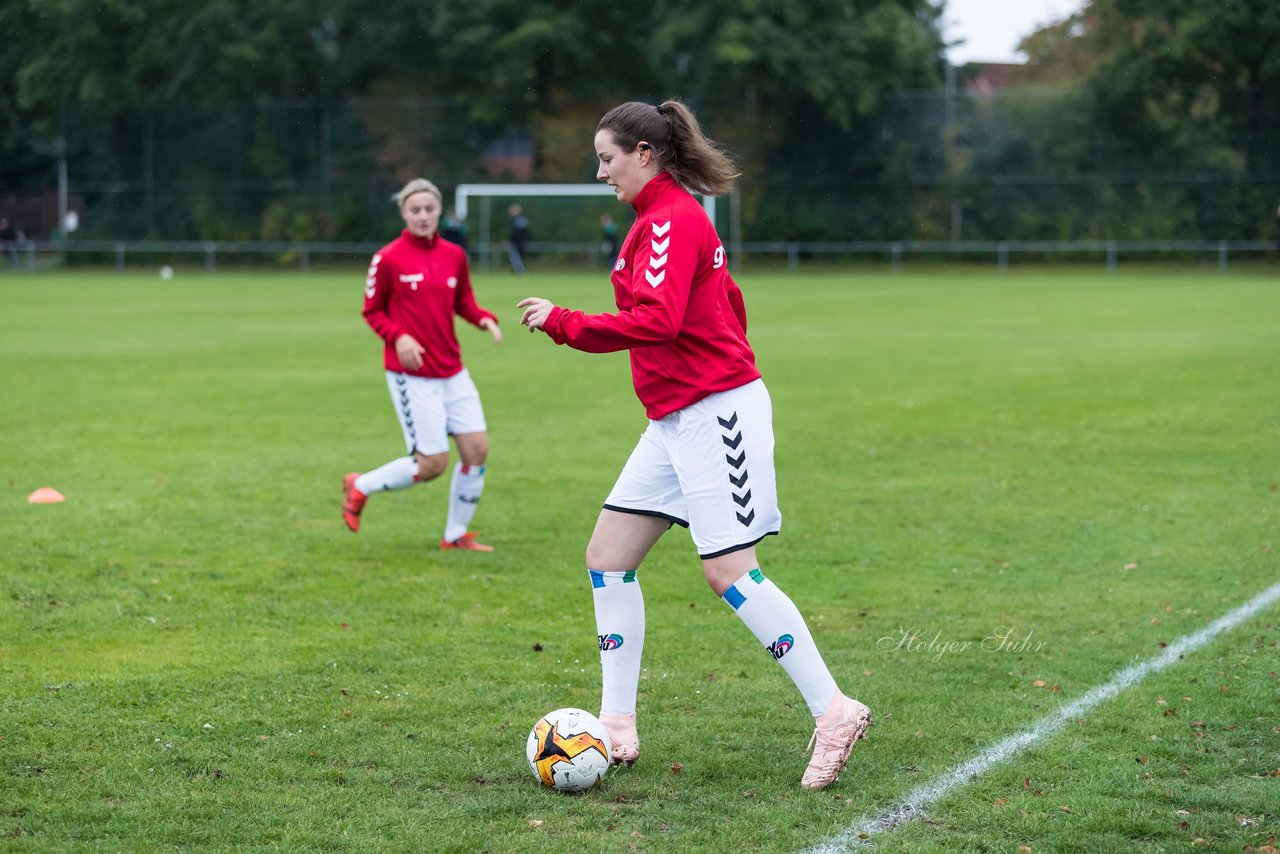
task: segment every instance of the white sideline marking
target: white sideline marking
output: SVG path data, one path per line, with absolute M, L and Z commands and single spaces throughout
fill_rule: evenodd
M 866 841 L 876 833 L 892 829 L 923 816 L 927 807 L 991 767 L 1014 756 L 1050 735 L 1067 723 L 1150 675 L 1166 668 L 1184 655 L 1201 647 L 1221 633 L 1234 628 L 1280 598 L 1279 582 L 1238 608 L 1199 631 L 1172 643 L 1156 657 L 1133 665 L 1120 672 L 1105 684 L 1094 688 L 1074 701 L 1034 723 L 1029 729 L 1006 738 L 988 748 L 972 759 L 914 790 L 892 809 L 875 816 L 865 817 L 833 837 L 806 850 L 807 854 L 834 854 Z

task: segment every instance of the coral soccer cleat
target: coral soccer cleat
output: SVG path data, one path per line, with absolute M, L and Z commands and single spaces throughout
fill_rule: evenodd
M 366 502 L 367 496 L 356 488 L 355 482 L 360 473 L 353 472 L 346 475 L 343 482 L 343 518 L 346 525 L 352 532 L 358 532 L 360 525 L 360 515 Z
M 474 532 L 467 532 L 452 542 L 442 539 L 440 544 L 441 550 L 449 550 L 453 549 L 474 551 L 481 552 L 490 552 L 494 551 L 494 547 L 490 545 L 484 544 L 478 541 Z

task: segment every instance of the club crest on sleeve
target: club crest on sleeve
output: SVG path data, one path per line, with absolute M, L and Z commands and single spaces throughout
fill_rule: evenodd
M 625 258 L 619 257 L 616 262 L 615 267 L 615 271 L 622 271 L 625 267 L 626 263 Z

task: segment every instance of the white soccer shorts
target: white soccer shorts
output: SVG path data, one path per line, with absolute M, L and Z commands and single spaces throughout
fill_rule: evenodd
M 649 424 L 604 504 L 605 509 L 660 517 L 689 528 L 700 558 L 709 559 L 752 546 L 768 535 L 779 533 L 782 519 L 777 500 L 771 401 L 762 379 L 712 396 Z
M 478 391 L 466 368 L 449 378 L 427 378 L 387 371 L 388 388 L 401 426 L 408 452 L 429 456 L 449 451 L 449 435 L 486 432 L 486 425 Z

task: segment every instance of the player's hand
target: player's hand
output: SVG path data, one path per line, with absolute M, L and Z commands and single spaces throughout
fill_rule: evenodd
M 396 339 L 395 344 L 396 355 L 402 367 L 410 371 L 418 370 L 423 364 L 422 357 L 426 349 L 414 338 L 408 334 L 404 334 Z
M 542 298 L 532 297 L 524 299 L 516 307 L 525 309 L 522 315 L 521 323 L 529 328 L 530 333 L 542 329 L 554 305 L 548 300 Z
M 489 331 L 493 337 L 495 345 L 502 343 L 503 336 L 497 323 L 491 318 L 485 317 L 480 322 L 480 327 Z

